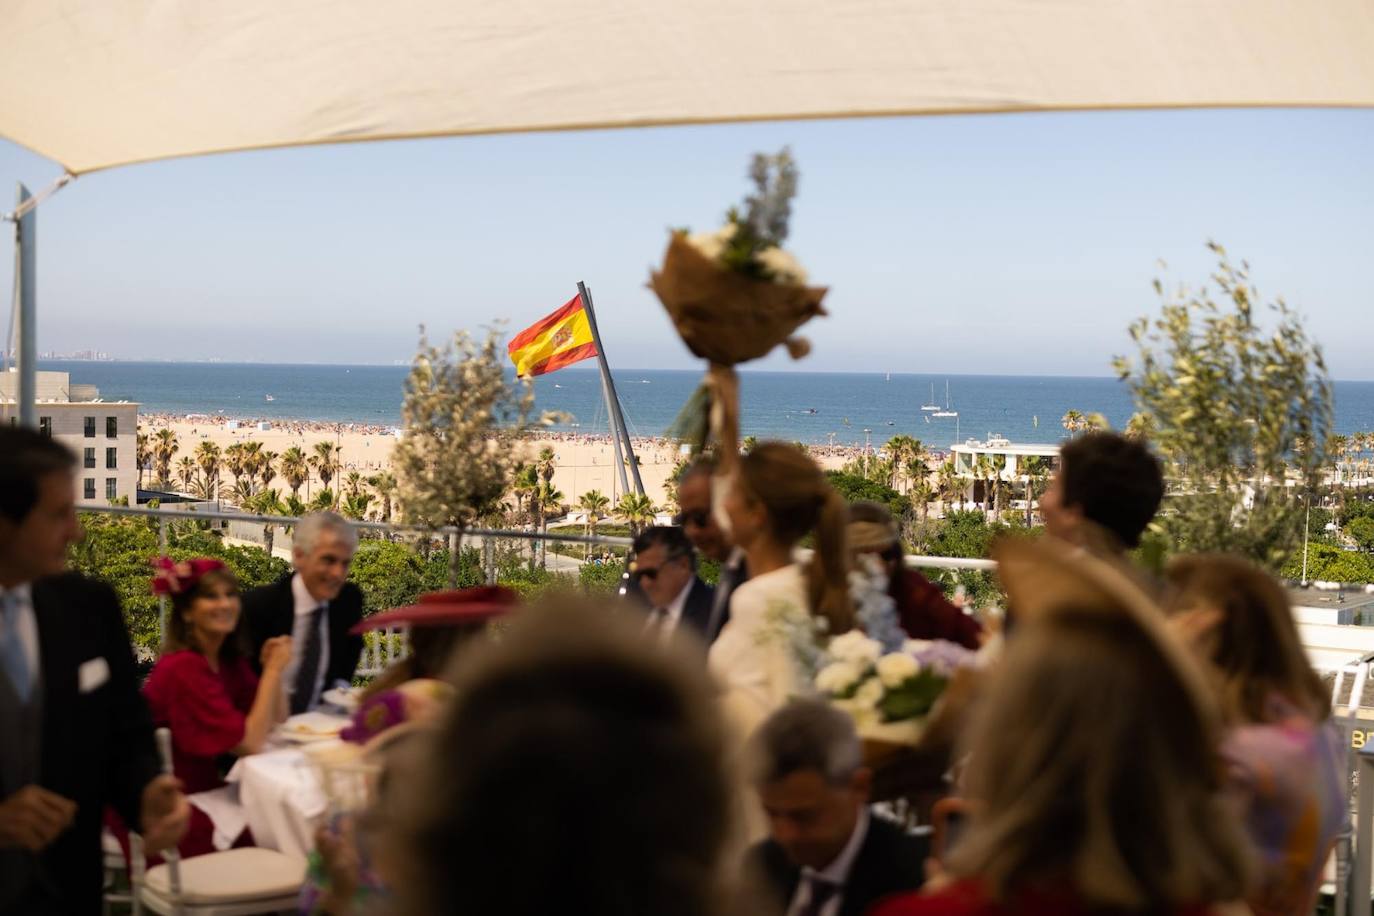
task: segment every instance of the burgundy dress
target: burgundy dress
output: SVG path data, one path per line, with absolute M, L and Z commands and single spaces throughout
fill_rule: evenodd
M 1069 888 L 1057 889 L 1045 888 L 1019 893 L 1011 900 L 1001 903 L 990 901 L 983 893 L 976 881 L 965 880 L 925 896 L 918 892 L 889 898 L 870 909 L 867 916 L 1089 916 L 1093 911 L 1085 906 Z M 1209 906 L 1180 906 L 1170 910 L 1171 916 L 1214 916 L 1215 911 Z
M 195 650 L 179 650 L 164 655 L 154 667 L 143 688 L 155 725 L 169 727 L 172 735 L 174 772 L 188 795 L 224 786 L 219 759 L 229 753 L 243 741 L 246 715 L 251 710 L 259 680 L 244 657 L 221 661 L 218 672 L 212 670 L 207 659 Z M 189 831 L 178 847 L 183 857 L 213 852 L 213 824 L 205 813 L 192 805 Z M 250 843 L 243 836 L 235 845 Z
M 901 568 L 893 578 L 890 592 L 896 603 L 900 625 L 910 638 L 921 640 L 943 640 L 955 643 L 975 651 L 981 644 L 982 628 L 976 620 L 945 599 L 940 589 L 914 569 Z

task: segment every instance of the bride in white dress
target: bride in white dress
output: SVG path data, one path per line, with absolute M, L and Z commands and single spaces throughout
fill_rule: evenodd
M 811 693 L 809 679 L 798 663 L 792 640 L 799 634 L 813 634 L 817 623 L 828 633 L 842 633 L 853 627 L 854 615 L 848 584 L 848 559 L 845 541 L 846 506 L 817 465 L 794 445 L 773 442 L 761 444 L 738 461 L 722 501 L 734 541 L 746 554 L 750 579 L 731 594 L 729 619 L 710 649 L 709 668 L 723 687 L 726 716 L 744 736 L 791 697 Z M 794 560 L 796 546 L 809 534 L 814 534 L 814 553 L 805 564 Z

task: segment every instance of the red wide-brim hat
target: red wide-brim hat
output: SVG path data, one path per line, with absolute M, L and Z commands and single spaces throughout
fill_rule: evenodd
M 519 602 L 518 594 L 511 589 L 499 586 L 486 586 L 464 589 L 433 592 L 420 595 L 415 604 L 393 608 L 364 619 L 349 631 L 356 635 L 374 629 L 398 627 L 434 627 L 481 623 L 504 615 L 512 610 Z

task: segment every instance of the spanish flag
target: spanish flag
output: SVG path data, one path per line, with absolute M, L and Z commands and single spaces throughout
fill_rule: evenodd
M 519 333 L 509 342 L 508 351 L 519 377 L 531 377 L 549 373 L 597 355 L 589 319 L 579 297 L 574 297 L 562 307 Z

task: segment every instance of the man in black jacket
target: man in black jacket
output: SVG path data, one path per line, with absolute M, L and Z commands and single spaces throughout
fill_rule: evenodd
M 862 749 L 849 716 L 822 702 L 796 699 L 764 721 L 752 739 L 760 771 L 756 782 L 772 836 L 751 849 L 746 866 L 753 883 L 788 916 L 859 916 L 885 896 L 920 888 L 928 845 L 925 839 L 908 835 L 900 827 L 870 815 L 867 804 L 872 773 L 862 765 Z
M 706 640 L 713 604 L 713 589 L 696 574 L 692 545 L 680 528 L 664 526 L 647 527 L 635 539 L 633 545 L 634 561 L 631 567 L 631 577 L 648 607 L 651 627 L 665 638 L 682 627 L 694 633 L 698 638 Z
M 283 674 L 292 715 L 316 707 L 323 692 L 340 682 L 350 684 L 363 648 L 362 638 L 348 633 L 362 618 L 362 592 L 346 579 L 357 544 L 357 535 L 345 519 L 328 511 L 308 514 L 296 527 L 293 542 L 294 572 L 272 584 L 247 591 L 241 601 L 252 644 L 251 660 L 259 660 L 263 644 L 272 637 L 292 635 L 292 657 Z
M 102 886 L 101 831 L 103 808 L 111 804 L 126 822 L 143 833 L 148 852 L 156 853 L 178 841 L 186 828 L 190 810 L 173 777 L 160 775 L 151 719 L 140 692 L 133 656 L 118 599 L 107 586 L 65 571 L 66 547 L 80 536 L 74 501 L 74 455 L 49 438 L 25 429 L 0 428 L 0 737 L 0 914 L 31 915 L 99 912 Z

